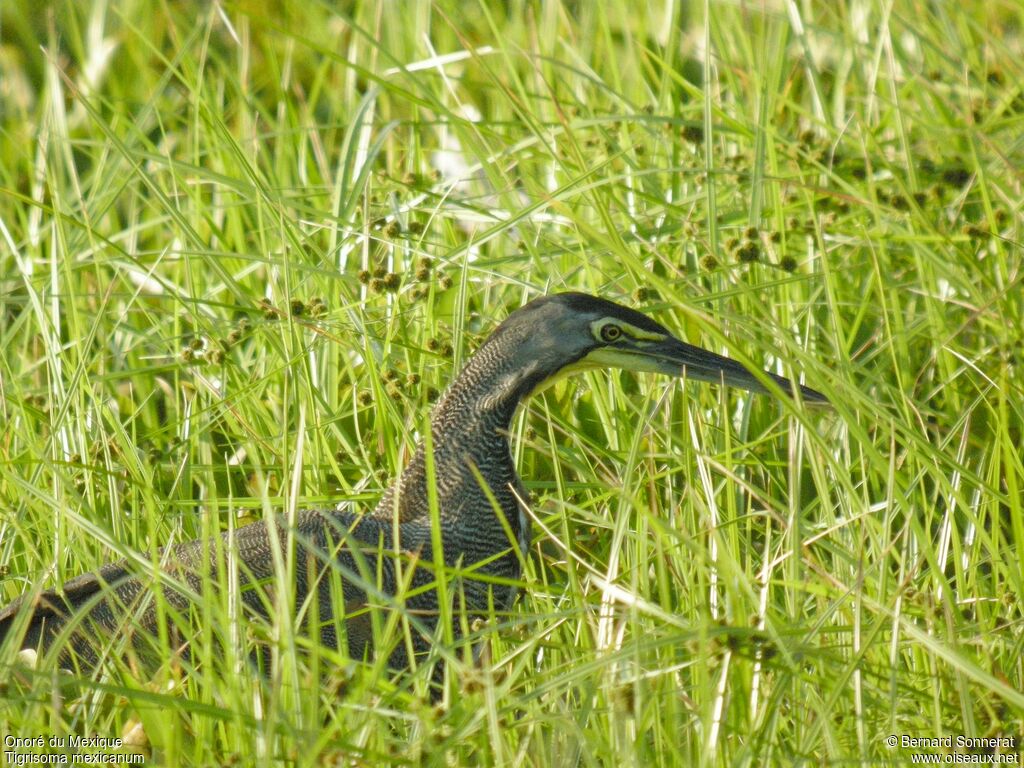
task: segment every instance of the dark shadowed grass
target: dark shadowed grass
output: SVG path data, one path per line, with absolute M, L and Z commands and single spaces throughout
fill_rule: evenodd
M 0 419 L 0 598 L 56 586 L 122 555 L 155 564 L 160 547 L 308 506 L 371 505 L 411 455 L 436 395 L 506 313 L 545 291 L 586 290 L 644 309 L 689 341 L 805 382 L 833 400 L 831 411 L 647 375 L 593 374 L 561 383 L 534 400 L 514 425 L 516 459 L 533 497 L 534 541 L 516 609 L 466 629 L 483 651 L 479 666 L 455 646 L 440 706 L 429 701 L 427 669 L 402 677 L 315 646 L 295 623 L 286 599 L 274 621 L 258 626 L 239 617 L 230 583 L 206 583 L 191 658 L 145 673 L 122 663 L 113 638 L 109 665 L 92 677 L 13 667 L 17 648 L 0 648 L 0 728 L 4 736 L 144 734 L 154 762 L 172 764 L 305 764 L 715 765 L 905 763 L 913 750 L 887 747 L 885 736 L 1021 736 L 1024 696 L 1021 324 L 1022 11 L 1017 4 L 713 4 L 703 8 L 619 3 L 363 3 L 278 10 L 253 3 L 159 7 L 114 2 L 0 9 Z M 256 639 L 274 647 L 268 679 L 251 673 L 246 656 Z M 381 644 L 402 642 L 406 621 L 379 615 Z M 170 638 L 157 638 L 157 653 L 172 658 Z

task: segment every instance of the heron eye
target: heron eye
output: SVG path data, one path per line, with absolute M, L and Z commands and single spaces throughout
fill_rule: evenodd
M 613 342 L 619 339 L 622 334 L 621 328 L 614 324 L 610 323 L 603 326 L 600 330 L 600 337 L 605 342 Z

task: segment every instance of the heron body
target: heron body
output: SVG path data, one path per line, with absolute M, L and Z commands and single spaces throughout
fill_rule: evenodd
M 291 528 L 284 519 L 253 523 L 210 540 L 191 541 L 163 550 L 160 569 L 166 578 L 155 579 L 153 571 L 125 559 L 67 582 L 61 589 L 29 593 L 0 611 L 0 643 L 14 628 L 20 628 L 19 648 L 56 649 L 62 666 L 93 668 L 114 634 L 130 636 L 134 647 L 150 646 L 163 625 L 174 641 L 188 647 L 179 630 L 211 582 L 237 585 L 244 610 L 257 617 L 275 616 L 277 578 L 294 542 L 294 604 L 303 623 L 316 621 L 315 633 L 324 645 L 345 649 L 352 659 L 372 658 L 378 648 L 373 611 L 401 610 L 410 622 L 409 640 L 388 651 L 390 667 L 408 667 L 410 650 L 416 657 L 426 654 L 438 636 L 439 594 L 451 601 L 456 635 L 466 616 L 511 608 L 531 536 L 525 505 L 527 495 L 513 464 L 508 438 L 510 424 L 521 401 L 563 373 L 609 367 L 658 372 L 767 392 L 766 380 L 787 393 L 794 391 L 790 381 L 766 372 L 756 376 L 735 361 L 678 341 L 664 327 L 635 310 L 587 294 L 567 293 L 537 299 L 509 315 L 466 364 L 433 411 L 431 421 L 431 462 L 420 444 L 408 466 L 370 514 L 328 509 L 299 512 Z M 440 561 L 464 577 L 439 590 L 434 565 Z M 827 402 L 820 393 L 800 385 L 800 397 L 807 402 Z M 153 600 L 154 589 L 163 589 L 164 601 Z M 230 568 L 238 569 L 236 579 L 225 578 Z

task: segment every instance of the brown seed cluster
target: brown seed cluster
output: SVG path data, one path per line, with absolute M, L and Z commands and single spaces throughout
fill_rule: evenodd
M 245 340 L 250 334 L 252 330 L 252 322 L 246 317 L 240 317 L 229 332 L 223 337 L 204 336 L 199 335 L 192 339 L 179 355 L 181 361 L 187 365 L 197 366 L 206 364 L 221 365 L 228 360 L 227 354 L 232 348 Z M 262 300 L 258 304 L 264 316 L 277 319 L 279 315 L 267 298 Z
M 418 373 L 408 373 L 403 376 L 400 372 L 394 369 L 387 369 L 381 375 L 385 395 L 394 401 L 402 401 L 407 395 L 415 398 L 419 397 L 418 389 L 422 379 Z M 362 390 L 357 395 L 357 402 L 362 406 L 371 406 L 374 402 L 374 393 L 369 390 Z M 432 388 L 428 388 L 427 393 L 429 399 L 429 394 Z

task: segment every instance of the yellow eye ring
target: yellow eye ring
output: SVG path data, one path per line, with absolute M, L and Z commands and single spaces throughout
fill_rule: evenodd
M 622 329 L 613 323 L 609 323 L 601 327 L 600 334 L 602 341 L 610 343 L 619 339 L 622 334 Z

